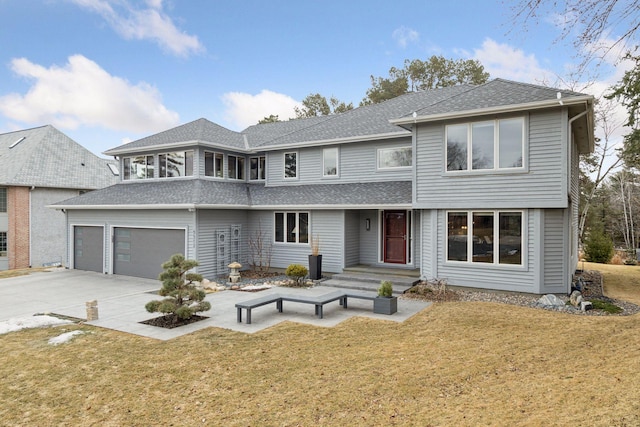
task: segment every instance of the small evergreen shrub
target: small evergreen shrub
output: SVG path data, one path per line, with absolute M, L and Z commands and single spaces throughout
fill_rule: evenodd
M 388 297 L 388 298 L 392 297 L 393 289 L 392 283 L 389 281 L 382 281 L 379 288 L 378 289 L 378 296 L 384 297 Z
M 593 309 L 597 309 L 605 311 L 606 313 L 613 314 L 617 314 L 623 311 L 622 307 L 617 306 L 613 303 L 601 300 L 591 300 L 592 306 Z
M 612 258 L 614 254 L 614 249 L 612 241 L 608 236 L 605 236 L 603 232 L 599 230 L 591 231 L 584 242 L 584 249 L 586 258 L 588 262 L 603 263 L 608 263 Z
M 286 276 L 293 280 L 298 286 L 302 286 L 305 278 L 308 274 L 308 270 L 305 266 L 298 264 L 292 264 L 287 267 L 285 272 Z
M 173 314 L 176 322 L 180 319 L 190 319 L 195 313 L 209 310 L 211 307 L 210 303 L 204 300 L 206 294 L 203 290 L 196 288 L 194 281 L 201 282 L 203 278 L 199 274 L 187 272 L 198 265 L 198 261 L 186 259 L 182 254 L 175 254 L 166 262 L 162 264 L 163 272 L 159 275 L 159 279 L 163 284 L 158 294 L 168 298 L 148 302 L 145 306 L 146 310 L 151 313 L 160 312 L 166 315 Z

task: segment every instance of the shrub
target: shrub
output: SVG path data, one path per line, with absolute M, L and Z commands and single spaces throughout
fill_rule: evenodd
M 199 262 L 187 259 L 181 254 L 175 254 L 166 262 L 162 264 L 163 272 L 159 275 L 159 279 L 163 284 L 158 294 L 167 298 L 160 300 L 151 301 L 144 306 L 149 313 L 160 312 L 166 314 L 173 314 L 176 322 L 180 319 L 190 319 L 195 313 L 209 310 L 211 306 L 209 302 L 203 301 L 206 295 L 204 291 L 196 288 L 194 281 L 202 282 L 202 276 L 195 273 L 188 273 L 188 271 L 197 266 Z
M 617 314 L 623 311 L 623 309 L 610 302 L 596 299 L 597 300 L 591 300 L 593 309 L 599 309 L 605 311 L 606 313 L 613 314 Z
M 388 298 L 392 297 L 393 289 L 392 283 L 389 281 L 382 281 L 379 288 L 378 289 L 378 296 L 384 297 L 388 297 Z
M 614 253 L 614 249 L 612 241 L 608 236 L 605 236 L 603 232 L 599 230 L 590 232 L 585 241 L 584 250 L 587 261 L 599 263 L 607 263 L 611 260 Z
M 304 278 L 308 275 L 308 270 L 305 266 L 298 264 L 292 264 L 287 267 L 285 272 L 286 276 L 293 280 L 297 285 L 302 286 Z

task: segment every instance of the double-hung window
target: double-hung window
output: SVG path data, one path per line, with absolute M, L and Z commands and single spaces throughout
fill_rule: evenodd
M 228 155 L 228 178 L 231 179 L 244 180 L 244 163 L 245 159 L 242 157 L 232 155 Z
M 160 177 L 163 178 L 189 176 L 193 176 L 193 151 L 185 151 L 183 152 L 174 152 L 164 153 L 159 155 Z
M 297 178 L 297 152 L 284 152 L 284 179 L 292 179 Z
M 249 158 L 250 167 L 250 171 L 249 180 L 265 180 L 266 174 L 266 156 L 258 156 Z
M 205 176 L 210 176 L 219 178 L 223 178 L 223 153 L 205 152 Z
M 7 233 L 6 231 L 2 231 L 1 233 L 0 231 L 0 257 L 7 257 Z
M 378 149 L 377 154 L 377 169 L 384 169 L 407 168 L 412 166 L 412 147 L 408 146 L 407 147 L 385 148 Z
M 524 121 L 522 117 L 451 125 L 446 126 L 446 172 L 461 171 L 486 171 L 523 168 L 524 146 Z
M 309 243 L 309 212 L 275 212 L 275 242 L 292 243 Z
M 327 148 L 323 149 L 323 177 L 338 177 L 339 159 L 339 151 L 337 147 L 332 148 Z
M 447 212 L 447 261 L 483 264 L 508 265 L 523 265 L 522 252 L 524 246 L 523 239 L 523 211 L 460 211 L 460 212 Z
M 128 157 L 123 158 L 124 168 L 124 180 L 133 180 L 150 178 L 154 178 L 154 156 L 152 155 Z

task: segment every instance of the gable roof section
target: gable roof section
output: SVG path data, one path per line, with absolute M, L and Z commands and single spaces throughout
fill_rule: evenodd
M 204 118 L 201 118 L 196 120 L 159 133 L 122 145 L 105 151 L 104 154 L 109 155 L 117 155 L 138 152 L 142 149 L 161 149 L 165 147 L 172 149 L 181 145 L 185 146 L 200 143 L 226 149 L 237 151 L 246 151 L 247 149 L 244 138 L 240 133 L 229 130 Z
M 466 92 L 474 87 L 466 85 L 460 85 L 444 88 L 408 93 L 377 104 L 363 106 L 338 114 L 326 116 L 327 120 L 322 120 L 293 132 L 263 142 L 249 141 L 254 148 L 266 150 L 287 147 L 322 144 L 333 142 L 340 143 L 353 141 L 379 139 L 410 136 L 410 132 L 389 122 L 392 119 L 397 118 L 442 101 L 457 94 Z
M 412 182 L 406 181 L 348 184 L 332 184 L 268 187 L 240 182 L 233 183 L 201 179 L 161 180 L 152 183 L 144 182 L 120 183 L 51 205 L 58 209 L 187 209 L 191 208 L 216 209 L 283 209 L 293 207 L 297 209 L 314 208 L 336 209 L 342 207 L 360 207 L 411 206 L 412 196 Z
M 15 186 L 30 186 L 56 188 L 91 189 L 101 188 L 115 183 L 118 179 L 111 171 L 108 166 L 109 161 L 98 157 L 52 126 L 48 125 L 40 127 L 8 133 L 0 134 L 0 185 Z

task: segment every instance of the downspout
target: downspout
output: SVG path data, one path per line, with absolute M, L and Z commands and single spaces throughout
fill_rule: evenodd
M 29 268 L 33 267 L 32 266 L 32 208 L 33 210 L 32 201 L 32 193 L 35 189 L 35 186 L 31 186 L 29 193 L 29 229 L 28 227 L 29 233 Z

